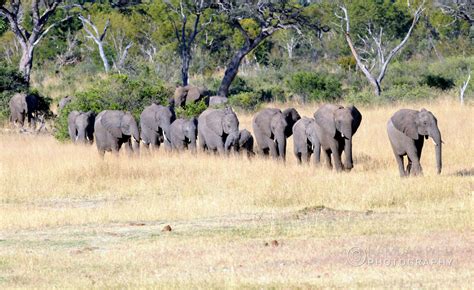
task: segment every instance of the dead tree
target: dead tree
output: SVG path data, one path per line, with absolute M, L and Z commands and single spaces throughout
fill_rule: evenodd
M 111 36 L 113 41 L 116 54 L 116 59 L 113 60 L 113 65 L 115 69 L 119 72 L 124 68 L 126 57 L 127 59 L 129 49 L 134 45 L 133 41 L 130 41 L 127 43 L 125 34 L 123 32 L 120 32 L 116 33 L 112 33 Z
M 0 16 L 7 19 L 11 30 L 14 34 L 21 47 L 21 53 L 22 55 L 19 64 L 19 70 L 23 75 L 26 83 L 29 83 L 33 62 L 34 50 L 48 32 L 59 23 L 67 20 L 71 17 L 69 15 L 60 21 L 48 25 L 48 20 L 55 12 L 62 0 L 43 0 L 45 1 L 35 0 L 31 0 L 31 25 L 25 25 L 24 20 L 25 19 L 24 15 L 29 13 L 23 6 L 21 0 L 11 0 L 7 1 L 0 1 Z M 31 30 L 28 29 L 29 26 L 31 26 Z
M 471 26 L 474 25 L 474 15 L 473 17 L 474 9 L 474 3 L 470 0 L 453 0 L 455 1 L 441 1 L 438 5 L 442 11 L 442 12 L 455 18 L 463 20 L 468 22 Z M 443 2 L 448 2 L 444 4 Z
M 232 56 L 227 66 L 217 94 L 222 97 L 227 97 L 231 83 L 237 75 L 241 62 L 244 57 L 277 31 L 285 29 L 293 29 L 300 33 L 302 26 L 311 26 L 316 30 L 320 29 L 319 24 L 313 25 L 314 21 L 312 22 L 303 16 L 303 8 L 291 5 L 291 1 L 287 0 L 263 1 L 265 0 L 253 1 L 247 1 L 243 0 L 233 1 L 218 0 L 217 4 L 219 8 L 219 13 L 224 14 L 227 18 L 227 22 L 231 27 L 239 32 L 244 37 L 244 43 Z M 252 19 L 258 26 L 257 34 L 253 36 L 242 26 L 241 21 L 244 19 Z
M 460 99 L 461 105 L 464 105 L 464 95 L 467 88 L 470 80 L 471 78 L 471 71 L 469 71 L 468 77 L 466 81 L 463 84 L 460 89 Z
M 97 45 L 99 52 L 101 58 L 103 63 L 105 72 L 108 73 L 110 69 L 110 65 L 104 50 L 104 40 L 106 36 L 108 29 L 110 25 L 110 20 L 108 19 L 103 29 L 102 33 L 100 33 L 96 25 L 90 20 L 90 15 L 86 18 L 81 15 L 77 16 L 81 21 L 83 25 L 84 29 L 88 35 L 87 37 L 93 40 Z
M 335 15 L 341 20 L 341 26 L 344 30 L 345 38 L 358 67 L 363 73 L 374 89 L 374 93 L 379 97 L 382 91 L 381 83 L 385 76 L 388 66 L 394 57 L 403 47 L 407 42 L 412 33 L 424 10 L 424 1 L 416 10 L 414 14 L 412 23 L 407 33 L 400 43 L 387 54 L 386 53 L 387 47 L 384 47 L 383 40 L 383 28 L 380 29 L 378 34 L 374 34 L 370 25 L 368 27 L 368 33 L 365 37 L 359 36 L 359 38 L 364 44 L 363 48 L 357 48 L 354 43 L 350 32 L 350 20 L 346 6 L 339 6 L 343 13 L 343 16 L 336 13 Z
M 196 37 L 205 27 L 211 23 L 212 18 L 205 22 L 202 21 L 204 11 L 211 6 L 211 1 L 207 0 L 181 0 L 177 1 L 165 0 L 166 5 L 173 14 L 169 14 L 169 19 L 174 29 L 175 36 L 179 45 L 179 53 L 181 60 L 181 73 L 182 85 L 184 86 L 188 85 L 189 75 L 189 70 L 192 58 L 194 44 Z M 188 22 L 192 16 L 192 19 L 191 27 L 188 27 Z

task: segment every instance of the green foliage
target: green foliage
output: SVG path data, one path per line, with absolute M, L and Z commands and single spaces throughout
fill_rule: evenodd
M 442 90 L 446 90 L 450 89 L 454 86 L 454 82 L 452 79 L 437 75 L 429 74 L 424 76 L 422 81 L 421 84 L 424 85 L 428 85 L 426 86 L 437 88 Z
M 244 78 L 237 76 L 236 76 L 229 89 L 229 95 L 240 94 L 238 93 L 246 92 L 250 92 L 254 89 L 252 89 Z
M 8 30 L 8 25 L 6 20 L 2 18 L 0 18 L 0 36 Z
M 339 99 L 342 95 L 342 85 L 333 75 L 311 72 L 306 72 L 302 71 L 291 75 L 287 82 L 290 89 L 295 93 L 303 97 L 304 101 L 333 101 Z
M 386 90 L 382 93 L 382 97 L 385 102 L 406 101 L 411 101 L 428 100 L 433 99 L 438 95 L 438 91 L 431 89 L 427 86 L 421 86 L 413 87 L 406 85 L 400 85 L 398 86 L 394 86 Z
M 260 107 L 261 103 L 261 96 L 253 92 L 241 92 L 241 93 L 234 95 L 230 96 L 229 98 L 229 102 L 232 107 L 240 108 L 240 109 L 248 111 L 254 111 L 258 109 Z
M 99 80 L 92 88 L 76 94 L 74 100 L 68 104 L 58 118 L 58 120 L 55 124 L 57 130 L 55 137 L 60 140 L 64 140 L 68 138 L 67 127 L 67 116 L 72 110 L 85 111 L 91 111 L 98 113 L 104 110 L 119 110 L 130 111 L 138 121 L 139 116 L 144 108 L 152 103 L 167 105 L 172 94 L 160 79 L 152 79 L 151 77 L 131 78 L 124 75 L 112 75 L 104 80 Z
M 190 103 L 186 105 L 183 107 L 179 107 L 175 108 L 175 111 L 177 118 L 187 118 L 198 117 L 203 111 L 207 109 L 207 106 L 204 99 L 200 101 L 195 103 Z
M 9 108 L 8 104 L 10 100 L 14 93 L 19 92 L 27 92 L 27 84 L 24 79 L 21 73 L 15 68 L 11 67 L 4 63 L 0 63 L 0 120 L 8 118 L 9 112 Z

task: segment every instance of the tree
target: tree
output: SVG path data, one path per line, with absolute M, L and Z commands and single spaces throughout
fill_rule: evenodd
M 241 62 L 244 57 L 277 31 L 285 29 L 294 29 L 300 33 L 303 26 L 308 26 L 314 24 L 314 29 L 320 29 L 318 21 L 312 23 L 304 13 L 304 7 L 296 3 L 299 1 L 281 0 L 269 0 L 249 1 L 241 0 L 225 1 L 218 1 L 219 12 L 225 14 L 227 23 L 234 29 L 238 31 L 243 38 L 243 44 L 233 54 L 227 66 L 217 94 L 223 97 L 227 97 L 230 85 L 236 76 Z
M 474 15 L 473 17 L 474 9 L 474 5 L 471 0 L 452 0 L 446 1 L 438 1 L 441 2 L 437 4 L 444 13 L 451 16 L 468 22 L 470 26 L 474 25 Z
M 99 31 L 96 25 L 90 20 L 90 15 L 86 18 L 79 14 L 78 18 L 82 21 L 84 29 L 88 35 L 87 37 L 93 40 L 97 44 L 99 51 L 100 56 L 102 60 L 105 72 L 108 73 L 110 69 L 110 65 L 104 50 L 104 41 L 110 24 L 110 20 L 108 18 L 101 33 Z
M 382 27 L 378 28 L 380 32 L 376 33 L 370 23 L 367 26 L 367 35 L 363 36 L 357 35 L 363 44 L 363 47 L 357 48 L 354 44 L 351 34 L 350 20 L 347 8 L 343 4 L 340 8 L 344 15 L 342 16 L 336 13 L 336 17 L 341 19 L 341 27 L 343 28 L 346 41 L 355 60 L 357 65 L 374 88 L 374 93 L 379 97 L 382 91 L 381 83 L 385 76 L 388 66 L 394 57 L 403 47 L 407 42 L 424 9 L 424 1 L 416 10 L 413 16 L 413 20 L 409 29 L 405 36 L 400 43 L 386 54 L 387 47 L 383 44 L 384 32 Z
M 19 64 L 19 70 L 24 76 L 26 82 L 29 83 L 33 61 L 34 51 L 37 46 L 46 34 L 59 23 L 67 20 L 71 17 L 67 16 L 58 22 L 48 25 L 48 21 L 55 12 L 62 0 L 43 0 L 45 1 L 35 0 L 31 0 L 31 11 L 32 15 L 31 20 L 31 24 L 24 23 L 25 15 L 26 14 L 21 0 L 9 0 L 9 5 L 5 4 L 8 2 L 4 0 L 0 2 L 0 16 L 5 17 L 8 21 L 11 30 L 20 44 L 22 55 Z M 31 26 L 31 30 L 27 30 L 29 26 Z
M 197 35 L 211 22 L 212 17 L 207 21 L 203 23 L 203 18 L 205 10 L 211 7 L 211 1 L 207 0 L 182 0 L 176 1 L 164 0 L 171 13 L 168 13 L 168 18 L 173 27 L 175 36 L 178 43 L 179 54 L 181 59 L 181 73 L 182 85 L 184 86 L 188 85 L 190 64 L 192 59 L 193 51 L 193 46 Z M 190 27 L 188 23 L 192 24 Z

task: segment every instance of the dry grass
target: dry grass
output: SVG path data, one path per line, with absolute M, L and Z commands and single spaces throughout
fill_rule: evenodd
M 193 286 L 234 287 L 260 285 L 281 287 L 285 285 L 304 286 L 415 286 L 470 285 L 468 277 L 473 275 L 473 254 L 470 248 L 473 241 L 472 211 L 474 158 L 472 137 L 474 108 L 447 101 L 424 105 L 437 116 L 445 144 L 443 155 L 444 166 L 442 176 L 435 175 L 435 156 L 431 142 L 426 143 L 422 159 L 425 177 L 400 179 L 385 130 L 386 121 L 398 107 L 361 108 L 363 122 L 354 139 L 355 168 L 352 172 L 337 174 L 326 169 L 295 165 L 290 139 L 287 164 L 257 158 L 250 161 L 239 157 L 221 158 L 217 156 L 142 152 L 140 158 L 106 156 L 105 160 L 100 159 L 95 148 L 62 144 L 47 136 L 0 135 L 0 287 L 37 286 L 84 287 L 157 286 L 174 287 Z M 344 253 L 352 247 L 370 245 L 406 247 L 452 247 L 456 249 L 451 255 L 457 262 L 454 267 L 387 267 L 367 266 L 356 268 L 348 264 Z M 251 116 L 239 114 L 242 128 L 250 128 Z M 311 116 L 316 107 L 298 108 L 303 115 Z M 278 239 L 280 247 L 265 247 L 263 242 Z M 174 230 L 168 234 L 159 230 L 166 224 L 170 224 Z

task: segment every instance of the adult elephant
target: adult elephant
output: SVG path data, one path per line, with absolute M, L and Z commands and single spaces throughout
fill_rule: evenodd
M 320 161 L 320 143 L 319 139 L 317 135 L 317 126 L 315 120 L 311 118 L 304 117 L 297 121 L 293 127 L 293 131 L 294 153 L 299 163 L 305 162 L 309 162 L 312 154 L 314 153 L 314 163 L 319 165 Z
M 10 115 L 9 120 L 13 123 L 19 123 L 22 127 L 27 118 L 29 125 L 35 127 L 36 123 L 37 112 L 38 106 L 38 100 L 36 96 L 23 93 L 17 93 L 9 100 Z
M 196 150 L 197 130 L 197 119 L 193 118 L 189 120 L 181 118 L 175 120 L 170 127 L 170 137 L 171 149 L 174 150 L 181 151 L 188 148 L 193 152 L 197 151 Z
M 96 144 L 100 155 L 103 156 L 107 150 L 108 151 L 117 154 L 123 144 L 127 144 L 129 152 L 138 151 L 139 147 L 139 139 L 140 137 L 137 123 L 132 115 L 128 112 L 113 110 L 105 110 L 97 115 L 94 125 L 94 132 Z M 132 147 L 132 138 L 135 142 Z
M 204 150 L 218 151 L 221 154 L 230 152 L 231 146 L 238 151 L 239 133 L 239 121 L 235 113 L 231 108 L 228 107 L 224 109 L 218 109 L 208 108 L 202 113 L 200 115 L 198 119 L 198 138 L 200 147 Z
M 259 112 L 255 117 L 252 124 L 256 140 L 261 154 L 268 155 L 270 154 L 273 158 L 280 158 L 285 160 L 286 156 L 286 139 L 291 136 L 293 132 L 292 129 L 295 123 L 301 118 L 298 112 L 293 108 L 288 108 L 282 112 L 280 109 L 272 108 L 268 108 Z
M 169 140 L 170 136 L 170 132 L 169 132 L 171 123 L 176 119 L 175 113 L 172 107 L 167 107 L 153 103 L 149 106 L 144 109 L 140 116 L 141 139 L 143 143 L 147 146 L 151 145 L 157 149 L 163 142 L 168 149 L 171 145 Z
M 191 103 L 195 103 L 208 97 L 209 93 L 207 89 L 195 86 L 189 85 L 185 86 L 178 86 L 175 91 L 174 93 L 173 102 L 176 107 L 181 107 L 185 105 L 187 105 Z
M 333 159 L 335 167 L 337 171 L 346 170 L 350 170 L 353 168 L 352 149 L 352 140 L 354 135 L 359 127 L 362 120 L 362 116 L 355 106 L 344 107 L 339 105 L 329 104 L 325 104 L 318 109 L 314 114 L 314 118 L 317 125 L 317 134 L 323 152 L 326 157 L 328 167 L 332 169 L 331 154 Z M 343 151 L 345 154 L 345 163 L 343 166 L 341 157 Z
M 437 124 L 437 120 L 431 112 L 423 108 L 420 111 L 407 109 L 402 109 L 396 112 L 390 119 L 387 124 L 387 130 L 389 139 L 396 159 L 398 164 L 400 176 L 414 175 L 418 175 L 422 174 L 422 168 L 420 162 L 424 139 L 431 137 L 434 142 L 437 166 L 437 173 L 440 174 L 442 169 L 442 143 L 441 134 Z M 405 171 L 403 158 L 406 154 L 408 158 L 408 163 Z
M 73 111 L 68 114 L 68 129 L 70 138 L 73 143 L 88 143 L 92 144 L 93 140 L 94 127 L 95 117 L 95 113 L 91 111 L 85 112 Z

